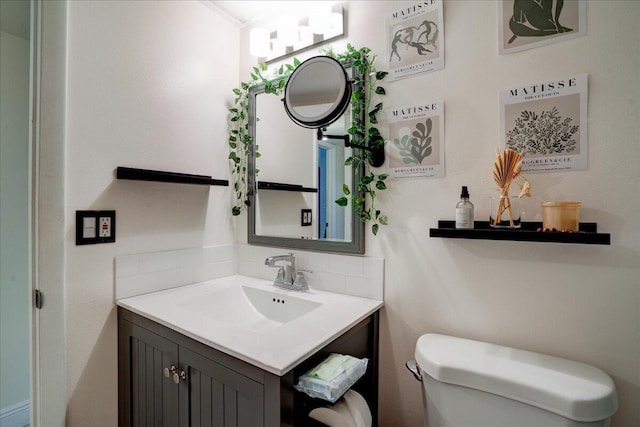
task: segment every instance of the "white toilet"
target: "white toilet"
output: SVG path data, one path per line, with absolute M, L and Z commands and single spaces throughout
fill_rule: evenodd
M 609 419 L 617 409 L 617 400 L 613 381 L 604 371 L 585 364 L 526 351 L 471 340 L 436 334 L 425 334 L 417 340 L 414 360 L 407 362 L 407 366 L 423 384 L 423 399 L 425 403 L 425 426 L 431 427 L 609 427 Z

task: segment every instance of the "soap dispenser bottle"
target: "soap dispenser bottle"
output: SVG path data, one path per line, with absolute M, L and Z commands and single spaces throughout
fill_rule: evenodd
M 469 200 L 469 195 L 468 191 L 467 186 L 462 186 L 461 196 L 461 200 L 457 203 L 456 207 L 455 224 L 455 228 L 460 229 L 474 229 L 474 208 L 473 204 Z

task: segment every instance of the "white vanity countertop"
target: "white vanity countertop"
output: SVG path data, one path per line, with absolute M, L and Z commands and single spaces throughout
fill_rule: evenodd
M 207 345 L 279 376 L 283 375 L 330 342 L 384 305 L 382 301 L 311 289 L 303 292 L 286 290 L 274 287 L 271 281 L 236 275 L 199 283 L 118 300 L 117 305 L 161 324 Z M 282 323 L 264 318 L 245 300 L 237 306 L 235 302 L 220 304 L 226 298 L 241 299 L 243 287 L 255 289 L 262 298 L 260 302 L 266 309 L 284 307 L 288 309 L 297 305 L 304 306 L 309 304 L 320 303 L 317 307 L 292 320 Z M 249 318 L 264 320 L 259 322 L 243 322 Z M 281 304 L 271 299 L 286 301 Z

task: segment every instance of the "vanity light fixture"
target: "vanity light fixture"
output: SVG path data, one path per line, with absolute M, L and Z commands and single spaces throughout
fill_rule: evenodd
M 249 41 L 251 55 L 257 57 L 262 61 L 269 62 L 292 54 L 303 49 L 320 44 L 344 35 L 344 18 L 342 4 L 323 1 L 313 1 L 309 7 L 306 13 L 296 15 L 289 13 L 278 16 L 276 28 L 271 31 L 265 28 L 259 27 L 250 30 Z

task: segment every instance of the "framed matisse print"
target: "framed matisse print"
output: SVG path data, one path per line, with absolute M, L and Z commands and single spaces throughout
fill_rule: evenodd
M 500 95 L 501 145 L 502 149 L 509 148 L 523 154 L 522 171 L 529 172 L 571 171 L 587 169 L 588 138 L 587 133 L 587 74 L 582 74 L 566 78 L 515 87 L 501 91 Z
M 506 54 L 539 47 L 586 35 L 586 10 L 587 4 L 586 0 L 505 0 L 497 2 L 499 33 L 498 40 L 500 54 Z
M 389 80 L 393 81 L 437 70 L 444 68 L 444 45 L 443 6 L 441 0 L 422 0 L 424 1 L 406 3 L 398 2 L 397 7 L 386 18 L 386 38 L 388 57 Z

